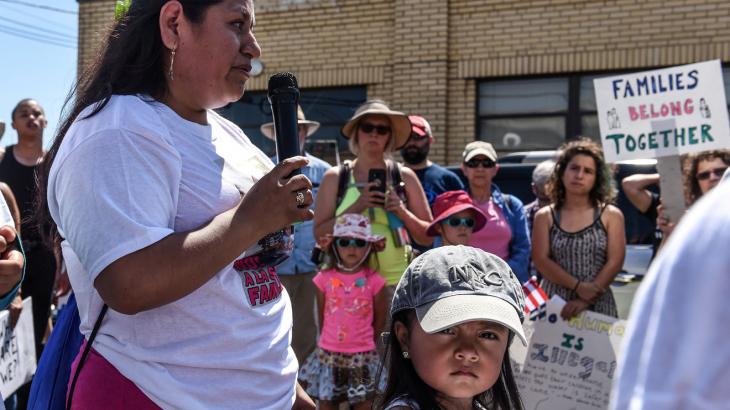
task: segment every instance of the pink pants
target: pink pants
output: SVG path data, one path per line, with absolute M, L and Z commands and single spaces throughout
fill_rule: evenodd
M 110 363 L 92 348 L 89 352 L 77 380 L 73 397 L 72 409 L 105 409 L 109 410 L 134 409 L 138 410 L 159 409 L 157 405 L 153 402 L 131 381 L 125 377 Z M 69 381 L 69 389 L 83 351 L 86 345 L 85 340 L 72 365 Z

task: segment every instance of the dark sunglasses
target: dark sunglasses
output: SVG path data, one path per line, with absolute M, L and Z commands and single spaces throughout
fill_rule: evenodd
M 476 168 L 481 165 L 484 168 L 492 168 L 495 166 L 495 162 L 489 159 L 481 159 L 483 160 L 475 159 L 471 159 L 465 163 L 465 166 L 469 168 Z
M 449 226 L 454 227 L 458 227 L 462 225 L 468 228 L 473 228 L 475 225 L 475 219 L 470 217 L 453 217 L 449 218 L 445 221 Z
M 705 180 L 709 179 L 712 174 L 713 174 L 718 177 L 722 177 L 726 170 L 727 170 L 727 166 L 722 168 L 717 168 L 699 173 L 696 176 L 697 180 Z
M 388 135 L 391 131 L 390 127 L 386 126 L 376 125 L 366 122 L 362 122 L 358 125 L 360 130 L 365 133 L 370 133 L 374 130 L 376 130 L 377 134 L 382 135 Z
M 337 238 L 336 241 L 337 246 L 341 248 L 350 247 L 363 248 L 367 246 L 368 242 L 362 239 L 350 238 Z

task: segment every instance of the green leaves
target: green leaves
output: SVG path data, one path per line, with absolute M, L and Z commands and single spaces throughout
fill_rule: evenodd
M 115 6 L 115 20 L 119 20 L 125 16 L 129 9 L 131 5 L 131 0 L 117 0 Z

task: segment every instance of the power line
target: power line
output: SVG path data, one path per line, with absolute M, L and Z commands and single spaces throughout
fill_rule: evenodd
M 0 23 L 4 20 L 12 24 L 18 25 L 24 28 L 30 28 L 38 31 L 42 33 L 46 33 L 50 35 L 56 36 L 65 37 L 69 40 L 76 41 L 77 37 L 62 32 L 44 28 L 19 21 L 5 17 L 0 17 Z
M 4 33 L 13 36 L 29 40 L 34 41 L 48 45 L 52 45 L 72 49 L 76 49 L 76 46 L 69 43 L 65 43 L 58 39 L 42 38 L 38 35 L 34 34 L 28 34 L 24 33 L 19 30 L 12 28 L 6 28 L 0 25 L 0 33 Z
M 36 4 L 22 1 L 14 0 L 0 0 L 0 2 L 4 2 L 9 3 L 30 7 L 61 13 L 70 14 L 75 14 L 73 15 L 79 14 L 75 11 L 69 10 L 48 6 Z
M 2 3 L 3 11 L 7 10 L 8 11 L 20 16 L 30 18 L 33 22 L 38 21 L 47 23 L 52 25 L 57 28 L 60 28 L 68 30 L 76 30 L 76 27 L 72 27 L 57 20 L 52 20 L 41 16 L 37 14 L 29 14 L 27 10 L 21 7 L 15 6 L 10 4 Z M 61 19 L 73 19 L 73 17 L 61 17 Z
M 0 23 L 0 29 L 8 30 L 16 32 L 20 34 L 37 38 L 42 39 L 48 40 L 60 43 L 72 44 L 74 41 L 72 40 L 51 35 L 39 33 L 27 30 L 20 29 L 15 27 L 9 26 Z

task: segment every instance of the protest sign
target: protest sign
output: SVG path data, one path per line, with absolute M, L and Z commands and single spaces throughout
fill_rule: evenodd
M 36 370 L 36 358 L 33 326 L 32 301 L 30 297 L 23 300 L 23 308 L 15 328 L 11 328 L 9 314 L 7 310 L 0 312 L 0 340 L 2 344 L 0 350 L 0 392 L 4 398 L 8 397 L 24 384 L 30 381 Z
M 611 386 L 615 373 L 620 344 L 624 333 L 626 322 L 621 320 L 593 312 L 587 311 L 568 321 L 563 320 L 559 314 L 565 302 L 558 298 L 548 300 L 545 318 L 532 323 L 534 328 L 521 370 L 515 375 L 526 410 L 578 409 L 604 409 L 608 408 Z M 518 367 L 521 357 L 515 357 Z
M 720 60 L 596 79 L 594 83 L 601 139 L 607 162 L 631 159 L 655 158 L 730 147 L 730 128 Z

